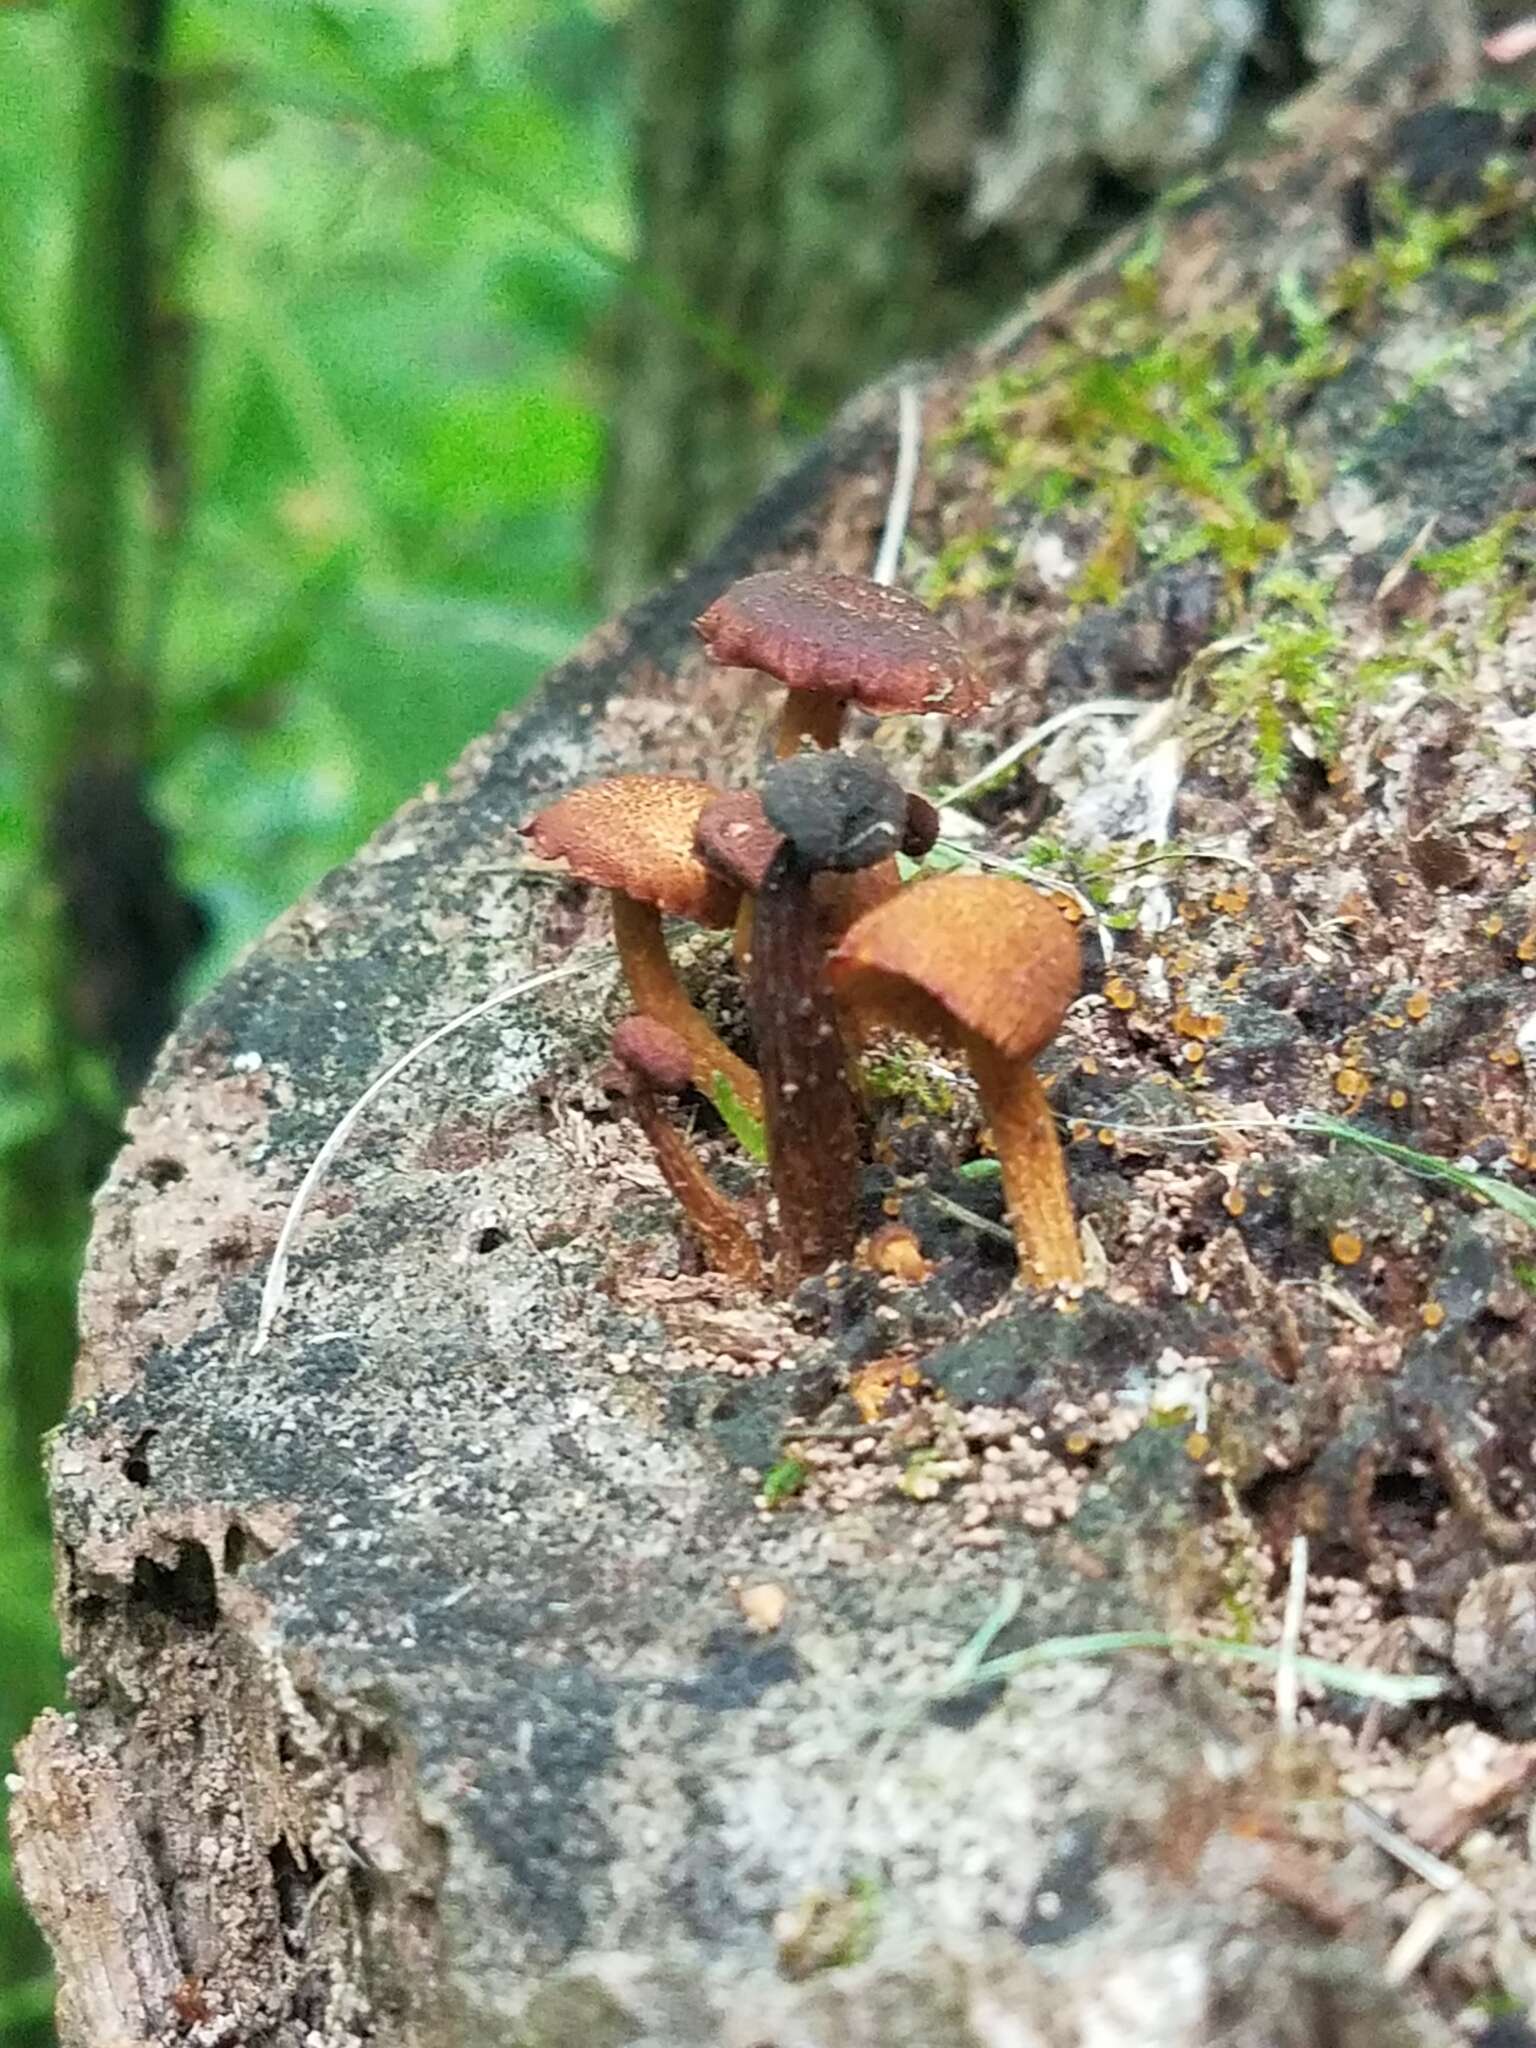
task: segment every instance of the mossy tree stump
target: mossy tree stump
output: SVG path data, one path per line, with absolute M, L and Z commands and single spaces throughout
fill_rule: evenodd
M 168 1047 L 98 1210 L 76 1404 L 54 1451 L 61 1608 L 75 1665 L 73 1712 L 44 1718 L 20 1754 L 16 1867 L 58 1957 L 65 2044 L 408 2044 L 1002 2048 L 1003 2043 L 1447 2043 L 1470 2000 L 1529 1996 L 1522 1788 L 1530 1782 L 1531 1240 L 1514 1214 L 1293 1125 L 1306 1110 L 1529 1191 L 1535 732 L 1530 531 L 1536 425 L 1536 255 L 1516 117 L 1436 103 L 1428 53 L 1410 46 L 1308 108 L 1253 166 L 1188 198 L 996 340 L 923 382 L 927 455 L 906 558 L 999 685 L 989 730 L 882 735 L 909 782 L 941 790 L 1043 715 L 1107 693 L 1176 705 L 1111 772 L 1075 742 L 982 806 L 1003 853 L 1050 842 L 1114 934 L 1053 1060 L 1076 1197 L 1104 1256 L 1076 1312 L 1009 1291 L 1011 1256 L 923 1202 L 976 1145 L 963 1094 L 891 1110 L 874 1191 L 904 1209 L 936 1270 L 905 1289 L 858 1276 L 783 1308 L 733 1300 L 691 1270 L 653 1175 L 593 1080 L 618 999 L 610 962 L 447 1039 L 374 1105 L 309 1206 L 271 1342 L 252 1353 L 261 1278 L 294 1187 L 333 1122 L 391 1057 L 491 987 L 601 938 L 601 907 L 519 869 L 518 821 L 573 780 L 623 767 L 747 779 L 767 728 L 762 693 L 701 659 L 689 622 L 734 574 L 780 560 L 866 569 L 890 484 L 892 395 L 874 392 L 714 558 L 613 626 L 270 934 Z M 995 1651 L 1125 1627 L 1274 1643 L 1295 1536 L 1313 1545 L 1304 1648 L 1440 1683 L 1435 1702 L 1371 1706 L 1306 1686 L 1301 1743 L 1277 1744 L 1269 1671 L 1162 1657 L 1049 1661 L 1014 1680 L 929 1695 L 990 1615 Z M 1346 1795 L 1364 1795 L 1476 1883 L 1455 1917 L 1351 1822 Z M 890 1419 L 862 1425 L 847 1389 L 892 1358 Z M 698 943 L 686 968 L 707 1002 L 729 985 L 729 958 Z M 1173 762 L 1172 845 L 1139 837 Z

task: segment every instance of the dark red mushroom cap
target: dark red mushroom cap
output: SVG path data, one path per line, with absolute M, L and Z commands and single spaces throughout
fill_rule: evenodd
M 584 786 L 550 804 L 521 828 L 541 858 L 564 860 L 579 879 L 614 890 L 660 911 L 715 928 L 728 926 L 735 917 L 739 891 L 704 865 L 692 848 L 698 818 L 720 794 L 712 785 L 682 777 L 625 775 Z
M 627 1072 L 658 1093 L 669 1096 L 679 1094 L 692 1085 L 694 1074 L 693 1060 L 687 1045 L 678 1033 L 644 1015 L 631 1015 L 622 1020 L 614 1031 L 611 1050 L 616 1061 Z
M 777 569 L 752 575 L 732 584 L 695 623 L 717 662 L 763 671 L 791 687 L 842 698 L 876 714 L 939 712 L 962 719 L 982 709 L 991 694 L 961 647 L 924 604 L 908 593 L 852 575 Z

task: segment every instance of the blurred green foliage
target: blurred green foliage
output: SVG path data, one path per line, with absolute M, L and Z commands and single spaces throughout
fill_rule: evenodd
M 214 921 L 199 975 L 210 979 L 285 905 L 518 697 L 591 623 L 585 537 L 604 443 L 594 339 L 616 283 L 630 273 L 617 0 L 174 0 L 169 55 L 173 195 L 157 231 L 176 237 L 170 299 L 157 306 L 156 365 L 183 519 L 158 523 L 146 485 L 125 547 L 126 648 L 152 698 L 151 785 L 185 878 Z M 46 670 L 48 393 L 60 375 L 85 9 L 57 1 L 0 14 L 0 588 L 0 914 L 20 933 L 49 883 L 36 829 L 39 714 L 67 679 Z M 49 1558 L 22 1418 L 0 1414 L 0 1760 L 61 1681 L 48 1607 Z M 34 950 L 0 947 L 0 1175 L 61 1111 L 43 1047 L 56 1000 Z M 43 1959 L 0 1864 L 0 2048 L 36 2048 L 51 2037 Z M 13 1285 L 33 1281 L 14 1239 L 0 1247 Z M 73 1215 L 59 1233 L 70 1258 L 80 1248 Z M 54 1415 L 65 1400 L 65 1360 L 50 1395 Z

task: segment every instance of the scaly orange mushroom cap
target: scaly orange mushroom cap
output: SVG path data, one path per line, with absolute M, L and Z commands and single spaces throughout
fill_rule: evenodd
M 929 609 L 908 593 L 856 576 L 800 570 L 772 570 L 751 575 L 730 586 L 695 623 L 716 662 L 763 671 L 789 688 L 775 743 L 781 759 L 798 751 L 802 737 L 825 749 L 838 745 L 848 702 L 877 715 L 935 712 L 966 719 L 984 706 L 991 694 L 964 651 Z
M 1042 1285 L 1082 1282 L 1082 1259 L 1060 1144 L 1033 1062 L 1056 1033 L 1081 984 L 1081 954 L 1076 934 L 1049 902 L 1026 884 L 1010 877 L 954 873 L 921 880 L 862 917 L 848 930 L 828 963 L 829 980 L 840 998 L 898 1028 L 959 1047 L 971 1067 L 991 1126 L 1024 1276 Z
M 707 1088 L 720 1076 L 753 1117 L 762 1118 L 762 1093 L 757 1074 L 722 1042 L 680 985 L 666 950 L 661 925 L 663 912 L 718 929 L 732 924 L 740 893 L 701 862 L 692 846 L 699 814 L 721 794 L 707 783 L 680 777 L 623 775 L 578 788 L 545 808 L 520 828 L 542 859 L 563 860 L 576 877 L 611 891 L 615 936 L 624 973 L 637 1009 L 678 1034 L 688 1046 L 700 1086 Z
M 758 1292 L 762 1285 L 762 1261 L 740 1206 L 717 1187 L 683 1135 L 667 1121 L 656 1097 L 682 1094 L 693 1082 L 693 1055 L 681 1036 L 650 1017 L 637 1015 L 621 1020 L 612 1039 L 613 1055 L 625 1077 L 632 1109 L 651 1146 L 659 1167 L 710 1267 Z

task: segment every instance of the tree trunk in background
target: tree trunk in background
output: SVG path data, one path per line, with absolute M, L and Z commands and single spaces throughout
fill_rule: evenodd
M 0 1150 L 0 1549 L 11 1577 L 0 1598 L 0 1756 L 4 1756 L 58 1682 L 49 1648 L 21 1634 L 31 1612 L 22 1581 L 46 1575 L 47 1516 L 39 1467 L 40 1440 L 64 1410 L 76 1348 L 76 1287 L 91 1198 L 119 1143 L 119 1101 L 139 1087 L 174 1016 L 176 985 L 204 935 L 200 912 L 182 893 L 145 788 L 154 702 L 154 640 L 182 509 L 177 403 L 166 327 L 179 217 L 170 206 L 169 93 L 162 77 L 173 0 L 84 0 L 76 13 L 80 72 L 70 268 L 49 368 L 50 509 L 55 570 L 47 632 L 28 699 L 12 708 L 7 736 L 28 763 L 27 885 L 7 918 L 6 945 L 24 962 L 25 1013 L 6 1017 L 17 1072 L 5 1077 L 25 1108 L 22 1128 Z M 4 2034 L 18 2048 L 50 2041 L 42 1942 L 0 1882 L 0 1990 L 13 1993 Z M 139 504 L 153 506 L 147 536 Z
M 1202 164 L 1308 73 L 1396 14 L 1423 14 L 1423 0 L 1024 0 L 856 0 L 810 9 L 793 0 L 639 0 L 630 23 L 640 270 L 735 343 L 753 367 L 727 361 L 636 291 L 621 305 L 613 348 L 612 442 L 597 541 L 598 579 L 606 602 L 628 599 L 707 546 L 783 461 L 788 443 L 884 368 L 976 336 L 1020 293 Z
M 931 6 L 851 4 L 809 9 L 781 0 L 721 7 L 716 0 L 644 0 L 631 23 L 641 264 L 760 359 L 759 375 L 742 375 L 633 294 L 618 315 L 613 443 L 600 531 L 600 577 L 609 598 L 641 589 L 715 536 L 783 458 L 788 394 L 807 425 L 882 366 L 955 330 L 975 307 L 1002 303 L 1003 252 L 992 239 L 968 240 L 961 231 L 970 140 L 1010 11 L 1000 0 L 952 0 L 938 50 Z M 913 124 L 909 72 L 927 74 L 925 119 Z

